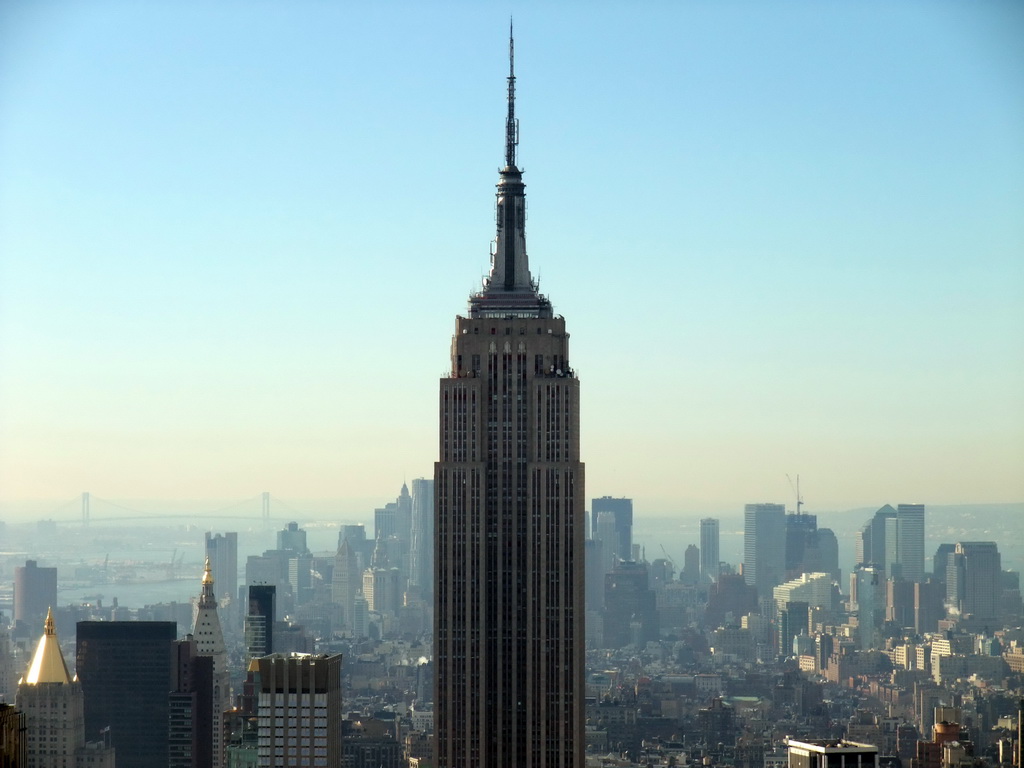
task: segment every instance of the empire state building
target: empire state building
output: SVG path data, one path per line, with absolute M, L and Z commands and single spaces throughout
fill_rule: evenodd
M 570 366 L 566 326 L 530 275 L 525 238 L 525 187 L 515 159 L 518 140 L 512 41 L 511 37 L 504 167 L 500 171 L 496 198 L 497 235 L 490 272 L 480 292 L 470 296 L 467 316 L 457 316 L 449 374 L 440 380 L 440 459 L 435 465 L 435 719 L 438 768 L 493 768 L 497 766 L 579 768 L 584 757 L 584 472 L 579 450 L 579 382 Z

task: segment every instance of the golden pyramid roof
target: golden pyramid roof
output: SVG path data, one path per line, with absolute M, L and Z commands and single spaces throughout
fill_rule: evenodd
M 55 631 L 55 627 L 51 608 L 44 623 L 44 634 L 40 639 L 26 675 L 22 681 L 26 684 L 53 683 L 70 683 L 72 680 L 63 657 Z

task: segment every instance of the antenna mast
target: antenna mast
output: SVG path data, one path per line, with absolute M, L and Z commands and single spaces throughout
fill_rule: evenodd
M 514 167 L 516 163 L 516 147 L 519 141 L 519 133 L 518 122 L 515 117 L 515 86 L 514 63 L 514 43 L 512 23 L 510 18 L 509 61 L 508 96 L 508 110 L 506 124 L 506 148 L 505 153 L 506 167 Z

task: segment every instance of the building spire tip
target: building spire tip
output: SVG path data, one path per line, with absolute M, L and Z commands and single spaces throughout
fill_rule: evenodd
M 517 147 L 519 143 L 519 122 L 515 114 L 514 30 L 510 17 L 509 38 L 509 71 L 507 80 L 508 98 L 506 124 L 505 163 L 499 173 L 496 211 L 497 231 L 491 252 L 491 269 L 483 284 L 483 290 L 470 296 L 470 317 L 488 316 L 551 317 L 551 307 L 546 298 L 539 294 L 537 283 L 530 276 L 525 240 L 525 225 L 526 219 L 525 190 L 520 169 L 517 164 Z
M 510 16 L 509 59 L 508 96 L 508 110 L 506 124 L 506 167 L 516 167 L 516 150 L 519 140 L 518 122 L 515 117 L 515 85 L 514 62 L 514 42 L 512 21 Z

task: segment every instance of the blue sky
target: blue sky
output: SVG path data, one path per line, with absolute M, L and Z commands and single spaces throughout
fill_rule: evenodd
M 527 185 L 530 265 L 572 332 L 572 360 L 583 385 L 583 445 L 588 495 L 633 495 L 640 515 L 724 513 L 750 501 L 792 501 L 786 474 L 800 474 L 809 511 L 918 500 L 935 504 L 1024 500 L 1024 37 L 1024 7 L 1010 2 L 563 3 L 337 4 L 322 2 L 14 2 L 0 5 L 0 510 L 12 515 L 28 500 L 64 501 L 86 490 L 106 499 L 247 499 L 265 489 L 284 499 L 333 499 L 353 510 L 394 497 L 402 479 L 431 474 L 436 452 L 437 379 L 445 372 L 453 320 L 487 268 L 495 183 L 502 154 L 508 15 L 515 13 L 521 164 Z

